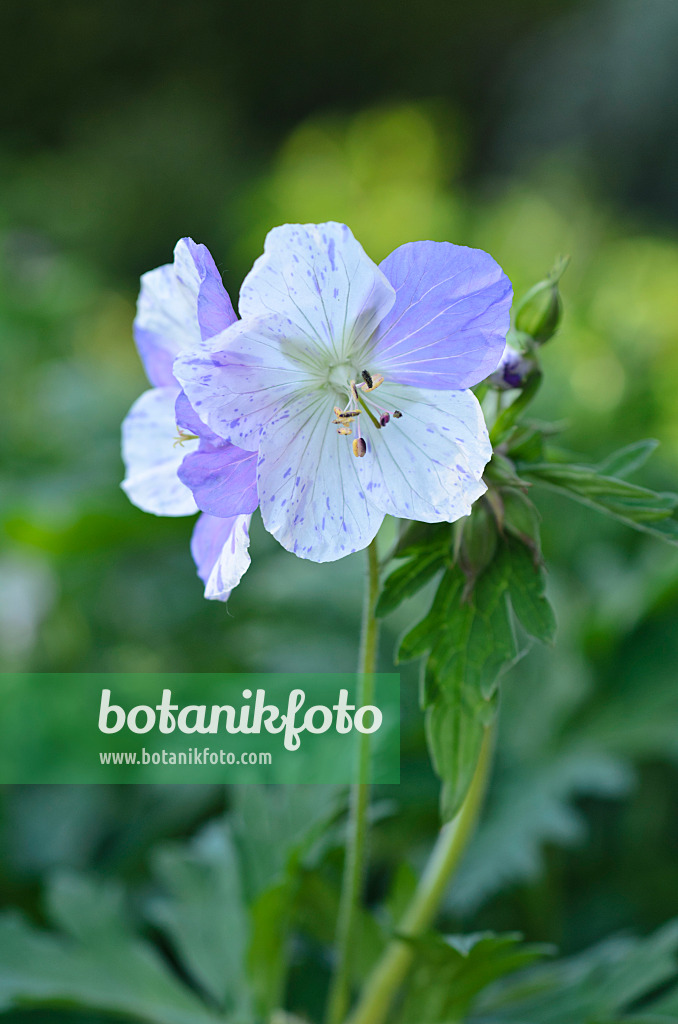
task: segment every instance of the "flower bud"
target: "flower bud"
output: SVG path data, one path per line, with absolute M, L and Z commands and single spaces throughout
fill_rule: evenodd
M 532 374 L 537 368 L 537 362 L 534 357 L 521 353 L 507 344 L 503 353 L 498 367 L 486 380 L 487 386 L 500 391 L 523 388 Z
M 543 344 L 553 336 L 559 325 L 562 314 L 562 303 L 558 283 L 569 262 L 568 257 L 559 260 L 546 278 L 532 287 L 519 302 L 515 314 L 515 329 L 526 335 L 538 344 Z

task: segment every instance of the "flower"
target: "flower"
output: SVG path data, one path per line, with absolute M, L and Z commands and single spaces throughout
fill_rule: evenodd
M 487 384 L 494 389 L 501 391 L 524 388 L 528 381 L 532 376 L 537 368 L 537 363 L 536 359 L 517 350 L 507 343 L 497 368 L 487 379 Z
M 176 244 L 174 262 L 143 275 L 134 328 L 136 344 L 152 388 L 141 395 L 131 408 L 122 426 L 122 450 L 126 473 L 122 486 L 132 502 L 145 511 L 158 515 L 181 516 L 198 512 L 198 504 L 179 474 L 188 457 L 211 458 L 210 469 L 226 479 L 235 461 L 239 467 L 237 478 L 243 486 L 241 504 L 232 503 L 231 512 L 214 516 L 204 511 L 197 521 L 190 546 L 208 598 L 226 600 L 250 564 L 248 530 L 251 513 L 256 507 L 255 458 L 248 452 L 241 452 L 213 434 L 194 414 L 172 371 L 173 360 L 180 350 L 190 350 L 211 332 L 217 333 L 237 319 L 217 269 L 206 247 L 184 238 Z M 202 494 L 201 482 L 194 471 L 188 474 L 198 494 Z M 245 487 L 249 473 L 250 489 Z
M 345 225 L 329 223 L 317 225 L 286 225 L 269 232 L 264 251 L 243 283 L 239 306 L 240 318 L 215 335 L 199 302 L 202 343 L 178 355 L 173 369 L 199 419 L 220 439 L 257 455 L 257 489 L 264 525 L 286 549 L 318 562 L 334 560 L 370 544 L 386 514 L 426 522 L 453 521 L 470 513 L 472 503 L 486 490 L 481 474 L 492 453 L 480 406 L 469 388 L 497 368 L 509 325 L 510 281 L 487 253 L 449 243 L 415 242 L 398 247 L 379 267 L 373 263 Z M 189 472 L 201 455 L 190 454 L 181 468 L 182 479 L 198 494 Z

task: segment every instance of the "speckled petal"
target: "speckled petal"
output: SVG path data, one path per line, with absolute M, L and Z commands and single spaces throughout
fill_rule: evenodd
M 223 286 L 219 273 L 207 248 L 194 242 L 188 237 L 177 242 L 174 252 L 174 262 L 143 274 L 134 327 L 134 333 L 137 347 L 150 382 L 157 386 L 167 386 L 175 383 L 172 368 L 173 359 L 181 349 L 194 346 L 203 338 L 219 332 L 233 322 L 236 318 L 230 299 Z
M 487 490 L 481 478 L 492 451 L 480 405 L 471 391 L 427 391 L 400 385 L 384 384 L 376 393 L 381 405 L 402 412 L 402 418 L 392 418 L 380 431 L 364 420 L 363 425 L 368 445 L 366 457 L 357 460 L 358 474 L 370 502 L 383 512 L 396 517 L 428 522 L 453 521 L 470 513 L 472 503 Z
M 205 342 L 197 349 L 181 353 L 174 364 L 174 371 L 198 417 L 221 437 L 247 450 L 258 450 L 260 431 L 294 396 L 317 388 L 317 372 L 291 350 L 294 343 L 287 336 L 284 322 L 275 316 L 263 319 L 238 321 L 219 335 Z
M 381 268 L 396 290 L 395 304 L 381 322 L 375 338 L 374 365 L 371 369 L 398 383 L 433 389 L 465 389 L 481 381 L 497 367 L 504 348 L 512 296 L 511 284 L 495 260 L 484 251 L 442 242 L 422 241 L 405 244 L 394 251 L 381 263 Z
M 240 515 L 230 518 L 219 518 L 203 513 L 197 521 L 191 540 L 191 551 L 198 570 L 198 574 L 205 584 L 205 598 L 226 601 L 250 565 L 249 546 L 249 526 L 251 515 Z
M 367 546 L 376 534 L 384 515 L 368 502 L 357 468 L 358 459 L 353 456 L 349 438 L 337 434 L 332 421 L 331 405 L 325 393 L 312 399 L 306 398 L 291 405 L 280 418 L 271 422 L 262 435 L 258 469 L 258 490 L 264 525 L 285 548 L 304 558 L 319 562 L 332 561 Z
M 141 395 L 131 408 L 122 426 L 122 454 L 126 469 L 126 476 L 122 486 L 131 501 L 143 510 L 157 515 L 178 516 L 193 514 L 198 510 L 190 490 L 179 479 L 178 470 L 185 456 L 197 447 L 198 441 L 186 441 L 182 445 L 176 444 L 177 430 L 175 418 L 175 406 L 178 390 L 176 386 L 154 388 Z
M 328 353 L 338 363 L 368 344 L 373 331 L 394 303 L 394 291 L 383 273 L 368 256 L 346 225 L 330 222 L 324 224 L 286 225 L 273 229 L 266 238 L 264 253 L 257 261 L 241 287 L 239 310 L 242 318 L 280 315 L 286 322 L 288 336 L 320 353 Z

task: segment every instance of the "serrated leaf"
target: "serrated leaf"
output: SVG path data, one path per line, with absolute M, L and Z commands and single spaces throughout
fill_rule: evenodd
M 415 960 L 399 1020 L 401 1024 L 444 1024 L 465 1019 L 472 1005 L 482 991 L 497 979 L 516 972 L 546 955 L 551 950 L 546 946 L 524 945 L 519 934 L 494 935 L 490 932 L 456 936 L 428 935 L 415 941 Z
M 457 812 L 463 801 L 471 783 L 478 760 L 485 730 L 496 712 L 496 701 L 473 697 L 471 693 L 461 692 L 456 699 L 439 699 L 428 708 L 426 716 L 426 735 L 433 766 L 441 781 L 440 811 L 443 821 L 450 821 Z
M 245 969 L 249 930 L 239 867 L 227 824 L 220 822 L 211 824 L 188 845 L 168 845 L 156 850 L 154 858 L 155 871 L 168 895 L 152 900 L 149 910 L 150 917 L 169 937 L 179 958 L 199 985 L 218 1005 L 242 1017 L 252 1015 Z
M 528 881 L 541 871 L 543 846 L 548 843 L 570 846 L 582 840 L 586 833 L 586 823 L 581 813 L 573 804 L 574 799 L 583 795 L 617 798 L 628 793 L 634 776 L 624 762 L 601 751 L 565 751 L 509 771 L 498 771 L 495 785 L 480 828 L 472 840 L 456 876 L 456 883 L 449 895 L 449 905 L 456 912 L 469 913 L 502 889 Z
M 383 617 L 398 607 L 401 602 L 421 589 L 449 560 L 449 543 L 418 551 L 390 574 L 386 579 L 376 607 L 376 617 Z
M 510 550 L 511 572 L 509 582 L 509 591 L 512 608 L 525 631 L 532 637 L 540 642 L 549 643 L 554 640 L 556 629 L 556 622 L 553 610 L 545 595 L 545 575 L 543 567 L 535 563 L 528 549 L 521 544 L 511 543 Z
M 66 1005 L 89 1011 L 96 1010 L 128 1015 L 151 1024 L 214 1024 L 225 1019 L 211 1012 L 199 999 L 175 977 L 156 951 L 148 944 L 120 931 L 100 932 L 96 938 L 91 933 L 88 943 L 79 943 L 55 934 L 34 929 L 18 916 L 6 915 L 0 919 L 0 1008 Z
M 484 729 L 493 716 L 495 708 L 493 697 L 500 677 L 525 651 L 518 644 L 513 627 L 512 610 L 529 636 L 544 640 L 552 639 L 555 626 L 553 614 L 544 596 L 543 570 L 534 564 L 528 550 L 518 542 L 506 539 L 502 544 L 494 560 L 478 578 L 470 596 L 464 600 L 465 576 L 457 565 L 445 571 L 428 616 L 406 635 L 400 646 L 399 656 L 402 661 L 429 651 L 423 677 L 422 704 L 427 710 L 427 737 L 434 766 L 443 783 L 442 808 L 445 820 L 454 815 L 462 802 L 472 777 Z
M 480 998 L 469 1024 L 533 1024 L 589 1024 L 603 1020 L 618 1020 L 625 1009 L 673 977 L 678 966 L 676 955 L 678 951 L 678 922 L 673 921 L 646 939 L 620 938 L 610 939 L 576 956 L 531 968 L 516 978 L 500 982 Z M 648 1007 L 646 1013 L 654 1012 L 654 1008 Z

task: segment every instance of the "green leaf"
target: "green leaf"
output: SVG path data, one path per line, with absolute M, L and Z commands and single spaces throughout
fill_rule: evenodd
M 429 652 L 423 678 L 422 704 L 427 710 L 427 737 L 434 766 L 443 782 L 442 807 L 446 819 L 455 813 L 464 797 L 472 776 L 484 729 L 495 713 L 494 695 L 500 676 L 524 651 L 515 637 L 513 614 L 520 621 L 528 636 L 543 640 L 552 640 L 555 624 L 552 611 L 544 595 L 544 574 L 523 545 L 507 538 L 501 545 L 495 558 L 478 578 L 470 595 L 465 599 L 465 576 L 457 565 L 445 572 L 428 615 L 406 635 L 400 646 L 399 656 L 402 661 Z
M 523 945 L 519 934 L 494 935 L 490 932 L 458 936 L 429 935 L 415 941 L 415 960 L 400 1017 L 400 1024 L 442 1024 L 464 1020 L 477 997 L 488 985 L 533 963 L 551 951 L 547 946 Z
M 289 956 L 289 926 L 294 913 L 303 868 L 314 864 L 316 851 L 321 851 L 328 834 L 327 826 L 343 806 L 345 799 L 345 788 L 336 786 L 253 786 L 235 787 L 233 793 L 234 805 L 230 820 L 242 863 L 247 896 L 251 906 L 251 937 L 247 959 L 256 1008 L 260 1016 L 267 1018 L 282 999 Z
M 105 923 L 96 926 L 94 911 L 98 905 L 98 889 L 90 883 L 69 883 L 70 896 L 64 887 L 57 898 L 62 918 L 69 921 L 72 935 L 78 934 L 82 941 L 34 929 L 18 916 L 6 915 L 0 918 L 0 1007 L 7 1009 L 15 1007 L 64 1006 L 124 1014 L 152 1024 L 211 1024 L 224 1019 L 211 1012 L 197 997 L 177 979 L 153 947 L 136 938 L 104 912 Z M 102 903 L 110 910 L 110 893 L 102 895 Z M 85 904 L 89 895 L 89 909 Z
M 591 1024 L 602 1020 L 618 1021 L 625 1009 L 673 977 L 678 966 L 676 955 L 678 951 L 678 921 L 673 921 L 646 939 L 620 938 L 610 939 L 576 956 L 531 968 L 515 979 L 498 982 L 494 989 L 481 997 L 469 1024 L 558 1024 Z M 643 1011 L 649 1015 L 656 1012 L 653 1005 Z
M 542 374 L 540 370 L 535 370 L 528 379 L 526 385 L 510 405 L 500 413 L 490 431 L 490 437 L 493 447 L 497 447 L 501 443 L 508 438 L 516 424 L 519 416 L 535 397 L 541 385 L 542 379 Z
M 376 616 L 382 617 L 390 613 L 404 600 L 419 591 L 450 559 L 449 540 L 443 545 L 438 543 L 434 546 L 421 549 L 391 573 L 386 579 L 376 607 Z
M 605 476 L 625 478 L 641 468 L 658 447 L 659 441 L 652 439 L 645 439 L 629 445 L 608 456 L 595 467 L 598 473 Z
M 252 1015 L 245 969 L 249 930 L 238 864 L 229 829 L 224 822 L 211 824 L 188 845 L 165 845 L 155 852 L 154 868 L 168 895 L 154 899 L 150 907 L 150 918 L 167 933 L 177 954 L 195 980 L 217 1005 L 241 1016 Z
M 659 493 L 615 477 L 600 475 L 594 468 L 572 464 L 548 463 L 531 464 L 527 463 L 519 467 L 522 475 L 616 519 L 635 529 L 665 540 L 670 543 L 678 544 L 678 520 L 672 517 L 678 505 L 678 495 L 667 493 Z
M 550 643 L 554 640 L 556 628 L 555 616 L 552 608 L 545 596 L 545 573 L 541 564 L 536 564 L 530 552 L 523 544 L 509 544 L 511 573 L 509 579 L 509 589 L 511 605 L 524 630 L 533 638 L 544 643 Z
M 624 762 L 602 751 L 565 750 L 538 758 L 526 756 L 526 763 L 520 767 L 510 767 L 500 764 L 480 828 L 473 838 L 457 873 L 455 884 L 448 897 L 449 907 L 456 913 L 469 913 L 502 889 L 529 881 L 541 873 L 543 850 L 546 843 L 570 846 L 581 841 L 586 834 L 586 821 L 573 802 L 584 795 L 617 798 L 628 793 L 634 777 Z

